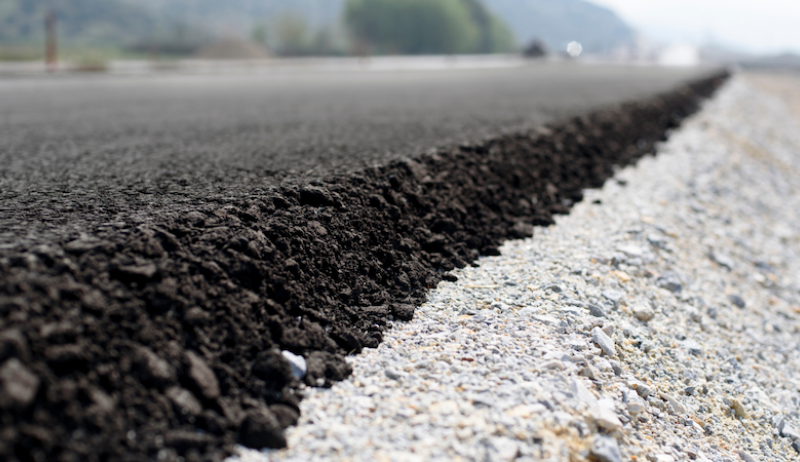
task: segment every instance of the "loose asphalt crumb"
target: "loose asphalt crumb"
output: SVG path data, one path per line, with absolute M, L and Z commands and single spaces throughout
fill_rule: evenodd
M 203 206 L 185 213 L 154 215 L 148 225 L 133 227 L 123 222 L 106 222 L 94 232 L 20 251 L 0 247 L 0 458 L 11 461 L 176 460 L 216 460 L 233 453 L 236 444 L 278 448 L 287 445 L 283 430 L 297 422 L 303 392 L 315 394 L 311 386 L 328 387 L 350 375 L 352 368 L 343 356 L 379 346 L 392 320 L 410 320 L 429 289 L 458 275 L 447 271 L 465 267 L 480 255 L 496 255 L 503 240 L 531 235 L 534 225 L 548 225 L 582 198 L 584 188 L 601 186 L 617 166 L 628 165 L 647 153 L 721 84 L 722 78 L 711 78 L 652 99 L 590 114 L 532 133 L 509 136 L 474 146 L 454 147 L 432 155 L 321 182 L 276 188 L 267 193 Z M 304 357 L 293 369 L 284 351 Z M 392 377 L 392 370 L 374 366 L 383 376 Z M 402 383 L 405 372 L 397 371 L 395 383 Z M 456 415 L 450 400 L 440 403 Z M 609 439 L 606 450 L 615 451 Z
M 354 460 L 599 461 L 787 461 L 800 459 L 800 171 L 800 119 L 794 118 L 783 100 L 754 88 L 742 77 L 735 77 L 717 97 L 658 148 L 658 154 L 621 171 L 601 189 L 587 191 L 584 201 L 550 227 L 536 227 L 533 238 L 506 242 L 499 256 L 480 258 L 478 266 L 454 270 L 458 282 L 442 282 L 410 322 L 395 322 L 380 346 L 349 359 L 353 376 L 329 389 L 307 389 L 299 425 L 287 431 L 288 449 L 261 452 L 244 449 L 229 462 Z

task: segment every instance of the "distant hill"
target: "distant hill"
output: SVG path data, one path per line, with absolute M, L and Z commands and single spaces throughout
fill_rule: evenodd
M 64 41 L 75 44 L 96 44 L 117 45 L 126 43 L 151 33 L 156 23 L 150 12 L 132 3 L 122 3 L 111 0 L 0 0 L 0 43 L 8 44 L 38 42 L 44 39 L 44 16 L 50 8 L 57 14 L 59 37 Z
M 510 26 L 521 47 L 540 37 L 553 50 L 566 49 L 566 44 L 574 40 L 581 42 L 586 51 L 593 52 L 610 50 L 618 46 L 632 43 L 635 33 L 626 23 L 610 10 L 582 0 L 483 0 L 484 4 Z M 247 32 L 255 22 L 269 21 L 281 15 L 294 14 L 303 17 L 310 26 L 317 27 L 340 23 L 344 0 L 123 0 L 150 9 L 162 18 L 179 18 L 190 23 L 201 24 L 222 33 Z
M 189 24 L 202 25 L 223 34 L 241 33 L 248 34 L 255 23 L 267 22 L 283 15 L 292 14 L 302 17 L 312 27 L 319 27 L 339 22 L 344 0 L 115 0 L 148 9 L 160 18 L 170 21 L 179 21 Z
M 632 43 L 634 39 L 634 32 L 623 20 L 610 10 L 582 0 L 483 0 L 487 6 L 506 21 L 513 30 L 518 40 L 524 45 L 537 38 L 541 39 L 550 47 L 551 51 L 564 51 L 568 42 L 577 41 L 582 44 L 585 51 L 592 52 L 609 51 L 619 46 Z
M 177 51 L 191 48 L 208 41 L 208 35 L 248 37 L 257 27 L 268 28 L 277 19 L 288 14 L 303 19 L 309 28 L 315 30 L 328 26 L 335 28 L 341 25 L 344 0 L 0 0 L 0 44 L 39 41 L 43 38 L 43 18 L 47 8 L 53 8 L 59 16 L 59 35 L 63 41 L 76 44 L 126 45 L 137 42 L 141 48 L 153 40 L 164 42 L 163 51 L 171 44 L 178 43 Z M 633 30 L 611 11 L 582 0 L 483 0 L 484 4 L 512 29 L 520 47 L 539 37 L 554 51 L 564 50 L 568 42 L 578 40 L 588 52 L 606 51 L 633 41 Z

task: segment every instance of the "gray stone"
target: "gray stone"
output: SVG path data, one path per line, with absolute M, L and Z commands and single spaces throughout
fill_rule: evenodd
M 589 311 L 592 316 L 599 317 L 606 317 L 606 313 L 605 312 L 602 308 L 598 306 L 593 304 L 589 304 L 588 307 Z
M 303 356 L 297 355 L 289 351 L 282 351 L 282 355 L 286 358 L 290 365 L 292 370 L 292 375 L 297 378 L 300 379 L 304 378 L 307 372 L 307 366 L 305 358 Z
M 602 296 L 613 303 L 616 307 L 624 297 L 624 293 L 620 292 L 621 291 L 613 290 L 609 289 L 602 292 Z
M 644 412 L 646 409 L 646 404 L 644 400 L 637 394 L 633 391 L 625 391 L 623 394 L 623 401 L 626 405 L 628 412 L 634 415 Z
M 614 403 L 609 399 L 598 400 L 596 405 L 592 407 L 591 414 L 597 425 L 608 431 L 615 431 L 622 428 L 622 423 L 614 410 Z
M 136 361 L 140 367 L 141 372 L 145 380 L 159 384 L 170 383 L 176 381 L 175 370 L 170 364 L 148 348 L 141 346 L 137 346 L 135 350 Z
M 39 378 L 25 366 L 22 362 L 15 358 L 10 358 L 0 368 L 0 408 L 21 410 L 27 408 L 33 401 L 37 393 L 40 382 Z
M 669 292 L 678 293 L 683 290 L 683 284 L 680 279 L 675 273 L 669 272 L 665 272 L 657 279 L 657 286 L 664 289 L 671 291 Z
M 592 331 L 592 338 L 595 343 L 603 350 L 605 354 L 612 357 L 616 356 L 615 345 L 613 341 L 603 330 L 596 326 Z
M 196 416 L 202 413 L 203 407 L 194 395 L 189 391 L 183 388 L 176 386 L 168 388 L 165 392 L 165 394 L 181 413 Z
M 697 341 L 691 340 L 686 340 L 683 344 L 684 349 L 690 354 L 696 356 L 700 356 L 704 353 L 702 347 Z
M 206 399 L 216 399 L 221 395 L 217 378 L 213 371 L 207 364 L 204 359 L 194 352 L 188 351 L 186 354 L 187 361 L 189 362 L 189 377 L 197 388 Z
M 652 389 L 646 384 L 642 382 L 633 382 L 632 386 L 639 396 L 646 399 L 648 397 L 652 394 Z
M 758 462 L 757 459 L 745 451 L 739 449 L 738 454 L 743 461 L 746 462 Z
M 649 306 L 645 305 L 637 305 L 632 310 L 635 317 L 639 320 L 643 322 L 647 322 L 651 320 L 655 317 L 655 312 Z
M 709 254 L 709 258 L 716 263 L 721 266 L 729 270 L 732 270 L 734 266 L 733 260 L 727 255 L 721 252 L 716 250 L 712 250 Z
M 780 429 L 780 434 L 782 437 L 789 438 L 795 441 L 800 439 L 800 433 L 797 429 L 790 425 L 786 424 Z
M 278 449 L 286 447 L 287 442 L 279 423 L 273 414 L 269 410 L 261 408 L 249 411 L 245 417 L 240 427 L 241 441 L 245 446 L 256 449 L 269 448 L 274 449 Z
M 732 304 L 741 309 L 743 309 L 746 307 L 746 303 L 742 297 L 737 294 L 733 294 L 729 296 L 729 300 L 730 300 Z
M 593 459 L 598 462 L 620 462 L 622 461 L 619 447 L 616 439 L 612 437 L 604 435 L 596 435 L 590 450 L 590 454 Z

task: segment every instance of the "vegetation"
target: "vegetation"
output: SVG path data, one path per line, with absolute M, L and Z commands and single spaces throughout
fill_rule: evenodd
M 487 53 L 509 51 L 514 48 L 513 35 L 500 19 L 491 14 L 478 0 L 348 0 L 345 10 L 346 21 L 356 40 L 369 46 L 374 52 L 396 54 L 441 54 L 464 53 Z
M 117 45 L 127 43 L 139 37 L 146 36 L 152 31 L 155 23 L 153 19 L 146 11 L 131 5 L 114 1 L 103 0 L 0 0 L 0 44 L 23 44 L 38 43 L 44 41 L 44 18 L 47 11 L 55 12 L 58 22 L 58 34 L 62 41 L 76 45 Z

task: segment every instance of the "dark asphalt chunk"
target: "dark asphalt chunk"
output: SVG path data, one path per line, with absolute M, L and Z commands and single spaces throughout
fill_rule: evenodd
M 277 448 L 285 444 L 282 429 L 296 420 L 301 398 L 300 381 L 281 352 L 288 351 L 306 358 L 305 385 L 329 386 L 351 374 L 343 355 L 378 346 L 392 319 L 411 319 L 414 308 L 451 268 L 466 266 L 479 255 L 495 253 L 503 240 L 519 236 L 521 224 L 546 225 L 582 198 L 582 189 L 602 185 L 618 166 L 629 164 L 648 152 L 722 82 L 713 78 L 657 97 L 568 119 L 539 130 L 511 134 L 468 145 L 450 145 L 430 154 L 307 183 L 285 182 L 266 191 L 232 194 L 223 199 L 193 199 L 178 211 L 165 206 L 142 209 L 142 222 L 106 221 L 85 229 L 85 234 L 24 248 L 0 248 L 0 349 L 3 389 L 30 390 L 0 404 L 0 460 L 151 460 L 156 459 L 215 460 L 232 451 L 234 443 Z M 79 209 L 86 221 L 101 212 Z
M 0 82 L 0 245 L 17 243 L 21 248 L 77 235 L 97 224 L 146 223 L 159 208 L 182 209 L 201 202 L 256 194 L 287 181 L 322 179 L 334 174 L 348 173 L 427 152 L 432 148 L 471 143 L 506 133 L 517 132 L 604 106 L 651 95 L 710 72 L 706 70 L 610 66 L 584 66 L 569 64 L 537 64 L 523 68 L 467 70 L 387 72 L 304 72 L 227 76 L 74 77 Z

